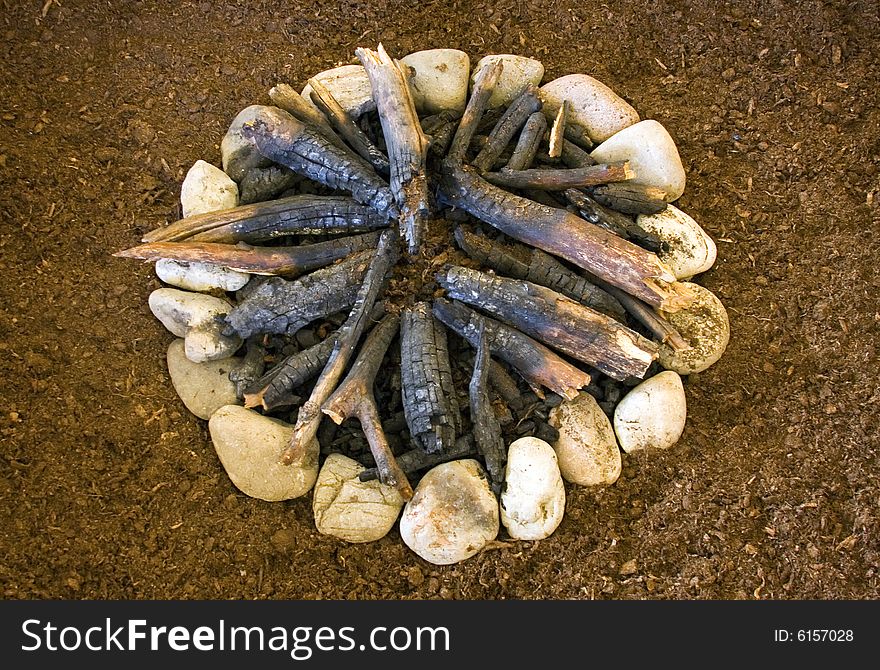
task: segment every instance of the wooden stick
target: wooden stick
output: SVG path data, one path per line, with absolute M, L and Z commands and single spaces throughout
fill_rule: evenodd
M 453 447 L 444 452 L 429 454 L 420 449 L 415 449 L 405 452 L 396 458 L 397 463 L 405 473 L 414 473 L 445 462 L 465 458 L 476 454 L 473 438 L 469 435 L 465 435 L 457 439 Z M 377 479 L 379 475 L 377 468 L 368 468 L 359 474 L 359 481 L 369 481 Z
M 378 172 L 388 175 L 390 167 L 388 159 L 370 140 L 322 82 L 316 78 L 311 78 L 308 82 L 312 89 L 311 94 L 312 101 L 324 114 L 339 133 L 361 157 L 368 161 Z
M 476 76 L 472 92 L 453 139 L 448 158 L 454 161 L 463 161 L 466 156 L 467 150 L 500 76 L 503 70 L 503 64 L 499 59 L 489 64 L 484 65 Z
M 694 300 L 693 292 L 677 281 L 671 269 L 655 255 L 589 223 L 565 210 L 544 206 L 493 186 L 480 177 L 474 169 L 446 159 L 442 165 L 442 193 L 447 201 L 497 228 L 509 236 L 562 258 L 656 307 L 672 313 L 686 307 Z
M 489 349 L 484 325 L 478 331 L 478 342 L 473 371 L 469 387 L 469 394 L 472 428 L 478 451 L 483 457 L 496 494 L 500 494 L 504 479 L 507 451 L 501 432 L 501 427 L 496 417 L 489 398 L 487 387 L 489 368 Z
M 272 278 L 262 284 L 234 307 L 225 318 L 227 326 L 223 333 L 229 335 L 234 333 L 244 338 L 261 333 L 280 333 L 293 334 L 312 321 L 351 307 L 369 267 L 374 251 L 366 250 L 352 255 L 337 264 L 314 271 L 295 280 L 287 280 L 277 277 Z
M 228 374 L 229 379 L 235 386 L 237 399 L 243 399 L 247 389 L 262 375 L 265 365 L 266 348 L 262 345 L 262 336 L 248 338 L 246 345 L 246 354 L 230 370 Z
M 557 113 L 553 124 L 549 134 L 549 146 L 548 153 L 549 157 L 556 159 L 561 157 L 563 152 L 563 143 L 565 136 L 567 119 L 570 107 L 570 101 L 564 100 Z
M 326 266 L 353 253 L 367 249 L 374 249 L 378 243 L 379 233 L 374 232 L 361 235 L 345 237 L 313 244 L 285 247 L 245 247 L 228 244 L 191 242 L 161 242 L 145 244 L 118 252 L 114 256 L 149 260 L 170 259 L 183 262 L 205 262 L 220 265 L 246 273 L 292 277 Z
M 202 214 L 181 219 L 164 228 L 154 229 L 141 239 L 145 242 L 169 242 L 188 241 L 233 243 L 239 241 L 254 243 L 286 235 L 318 235 L 366 231 L 387 226 L 387 216 L 380 214 L 368 206 L 357 203 L 350 197 L 338 196 L 296 195 L 270 202 L 263 202 Z
M 421 128 L 405 72 L 396 61 L 392 60 L 380 43 L 377 51 L 361 48 L 356 49 L 356 54 L 366 69 L 381 122 L 390 164 L 390 186 L 399 210 L 400 233 L 407 245 L 410 254 L 417 254 L 424 236 L 424 228 L 430 212 L 427 177 L 425 167 L 429 141 Z
M 607 292 L 566 267 L 553 257 L 538 249 L 519 243 L 505 244 L 476 233 L 471 227 L 462 225 L 457 227 L 454 234 L 457 242 L 467 255 L 480 262 L 507 276 L 532 282 L 557 291 L 578 302 L 620 321 L 625 320 L 625 311 L 619 302 Z
M 530 167 L 536 155 L 547 126 L 546 118 L 543 113 L 539 111 L 529 116 L 521 132 L 513 153 L 506 166 L 507 170 L 526 170 Z
M 628 161 L 569 169 L 533 169 L 514 171 L 505 169 L 499 172 L 486 172 L 483 176 L 489 182 L 498 186 L 511 189 L 534 188 L 549 190 L 564 190 L 570 188 L 588 186 L 632 179 L 636 176 Z
M 665 192 L 658 188 L 630 183 L 626 184 L 609 184 L 597 186 L 591 190 L 592 197 L 601 204 L 616 211 L 628 214 L 654 214 L 666 210 L 667 204 L 664 199 Z
M 377 296 L 384 286 L 389 272 L 399 258 L 398 235 L 396 229 L 388 229 L 382 233 L 378 246 L 347 320 L 340 328 L 338 338 L 330 357 L 313 389 L 311 396 L 305 404 L 301 406 L 290 443 L 281 456 L 281 462 L 288 465 L 297 462 L 301 462 L 308 456 L 308 446 L 315 437 L 322 416 L 321 407 L 334 390 L 363 332 Z
M 304 350 L 286 357 L 265 374 L 250 385 L 243 396 L 245 407 L 250 408 L 261 406 L 264 410 L 268 411 L 280 406 L 294 404 L 296 396 L 292 392 L 320 372 L 328 360 L 336 342 L 337 334 L 333 333 L 324 340 Z
M 278 84 L 269 90 L 269 97 L 275 105 L 304 123 L 312 124 L 326 137 L 340 148 L 350 150 L 330 125 L 326 117 L 313 106 L 309 104 L 303 97 L 287 84 Z
M 604 289 L 614 296 L 632 316 L 652 332 L 662 342 L 667 344 L 676 351 L 682 351 L 692 348 L 689 344 L 673 326 L 654 309 L 645 303 L 613 286 L 594 278 L 594 280 L 602 284 Z
M 489 171 L 510 142 L 513 137 L 531 115 L 541 109 L 542 104 L 537 94 L 537 87 L 530 85 L 517 97 L 498 121 L 490 133 L 486 144 L 472 162 L 473 166 L 481 172 Z
M 511 365 L 535 389 L 545 387 L 569 400 L 577 397 L 579 390 L 589 385 L 591 381 L 590 375 L 570 364 L 546 347 L 523 333 L 500 322 L 480 314 L 458 302 L 452 302 L 439 298 L 433 301 L 433 311 L 436 317 L 460 336 L 468 340 L 471 346 L 477 347 L 479 329 L 484 329 L 491 353 Z
M 520 402 L 521 394 L 516 382 L 503 366 L 490 358 L 489 361 L 489 383 L 508 405 L 514 405 Z M 485 326 L 483 326 L 483 331 L 485 334 Z
M 459 410 L 452 379 L 445 329 L 434 317 L 428 304 L 421 302 L 404 311 L 401 322 L 401 379 L 403 408 L 412 438 L 427 454 L 450 448 L 455 440 L 460 424 Z
M 498 277 L 460 266 L 452 266 L 438 276 L 438 281 L 451 297 L 465 302 L 492 314 L 504 322 L 583 362 L 618 380 L 634 377 L 642 377 L 658 354 L 658 346 L 625 326 L 556 292 L 529 282 Z
M 406 475 L 397 463 L 389 445 L 381 424 L 373 390 L 374 380 L 388 347 L 398 330 L 399 316 L 388 314 L 369 334 L 347 377 L 322 406 L 322 410 L 338 425 L 351 416 L 359 419 L 377 466 L 381 482 L 397 489 L 405 500 L 409 500 L 414 493 Z
M 625 239 L 632 240 L 644 248 L 655 253 L 661 249 L 662 242 L 659 237 L 643 229 L 628 216 L 605 207 L 597 202 L 583 191 L 576 189 L 567 189 L 564 193 L 567 200 L 577 209 L 583 218 Z
M 284 111 L 276 108 L 269 108 L 265 113 L 251 122 L 243 124 L 241 131 L 242 135 L 253 142 L 260 153 L 267 158 L 311 179 L 331 188 L 349 191 L 357 202 L 368 205 L 391 218 L 398 216 L 393 195 L 387 184 L 379 177 L 368 162 L 353 152 L 341 149 L 311 125 L 303 123 Z
M 538 152 L 536 157 L 540 161 L 555 164 L 560 162 L 570 168 L 581 168 L 596 165 L 597 161 L 594 160 L 589 153 L 576 144 L 567 139 L 563 139 L 562 144 L 562 150 L 559 158 L 553 158 L 547 153 Z M 549 140 L 549 133 L 546 138 Z M 571 123 L 567 127 L 571 128 Z

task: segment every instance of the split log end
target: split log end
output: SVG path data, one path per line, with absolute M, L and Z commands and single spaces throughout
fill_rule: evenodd
M 661 284 L 656 282 L 658 293 L 663 295 L 659 308 L 662 312 L 674 313 L 685 309 L 691 305 L 697 297 L 695 292 L 685 284 L 677 281 Z

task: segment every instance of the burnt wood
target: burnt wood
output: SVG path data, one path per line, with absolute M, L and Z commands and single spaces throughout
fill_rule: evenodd
M 375 378 L 386 352 L 399 327 L 398 315 L 388 314 L 372 329 L 345 379 L 331 396 L 323 403 L 322 410 L 338 425 L 351 416 L 359 420 L 366 437 L 382 483 L 396 488 L 405 500 L 412 498 L 413 490 L 406 475 L 397 463 L 388 442 L 380 420 L 373 390 Z
M 482 175 L 490 183 L 509 189 L 518 189 L 531 188 L 556 191 L 572 188 L 589 186 L 632 179 L 635 175 L 627 161 L 607 164 L 601 164 L 579 168 L 557 169 L 537 169 L 515 170 L 503 169 L 498 172 L 487 172 Z
M 339 329 L 337 340 L 329 358 L 316 383 L 308 400 L 300 408 L 290 443 L 281 456 L 282 464 L 303 463 L 308 454 L 308 446 L 315 437 L 322 416 L 321 407 L 336 387 L 370 318 L 379 293 L 384 287 L 391 270 L 399 258 L 399 237 L 396 229 L 391 228 L 383 232 L 348 317 Z
M 355 200 L 393 218 L 398 214 L 392 192 L 382 178 L 375 172 L 370 164 L 352 151 L 340 148 L 310 124 L 305 124 L 282 110 L 271 107 L 263 116 L 243 125 L 241 131 L 243 136 L 253 141 L 258 151 L 267 158 L 317 182 L 331 188 L 349 191 Z
M 515 239 L 562 258 L 664 311 L 674 312 L 688 306 L 694 299 L 692 291 L 677 281 L 671 269 L 655 255 L 592 224 L 565 210 L 545 206 L 495 187 L 480 177 L 474 169 L 446 159 L 442 165 L 442 193 L 447 202 L 490 224 Z
M 625 311 L 617 299 L 579 274 L 569 269 L 553 257 L 538 249 L 519 243 L 506 244 L 477 233 L 469 226 L 458 226 L 455 231 L 455 238 L 458 244 L 467 255 L 502 274 L 513 278 L 522 279 L 553 289 L 578 302 L 620 321 L 625 320 Z
M 379 172 L 387 176 L 390 168 L 388 158 L 376 147 L 332 94 L 317 78 L 311 78 L 308 82 L 312 89 L 310 96 L 313 102 L 324 114 L 338 133 L 344 138 L 355 152 L 370 163 Z
M 507 170 L 524 170 L 530 168 L 536 156 L 545 132 L 547 125 L 546 119 L 543 112 L 538 111 L 529 116 L 522 129 L 513 152 L 506 165 Z
M 268 202 L 261 202 L 193 216 L 181 219 L 164 228 L 158 228 L 144 235 L 142 242 L 176 242 L 181 241 L 230 243 L 239 242 L 256 243 L 287 235 L 318 235 L 359 232 L 372 230 L 388 226 L 387 217 L 369 206 L 358 203 L 348 196 L 297 195 Z
M 261 377 L 248 386 L 243 398 L 247 408 L 260 407 L 268 411 L 280 406 L 295 404 L 300 397 L 294 393 L 300 386 L 320 372 L 326 363 L 335 345 L 337 336 L 334 332 L 324 340 L 304 350 L 286 357 Z
M 452 330 L 476 347 L 480 330 L 484 330 L 491 353 L 515 368 L 533 388 L 539 390 L 543 386 L 569 400 L 577 397 L 579 389 L 589 386 L 591 379 L 590 375 L 569 363 L 548 348 L 527 335 L 507 325 L 478 313 L 462 304 L 438 298 L 433 301 L 433 311 L 436 317 Z
M 434 453 L 451 447 L 455 440 L 460 424 L 459 410 L 453 383 L 445 329 L 434 317 L 429 306 L 422 301 L 404 311 L 401 318 L 401 378 L 403 407 L 412 439 L 427 453 Z
M 378 232 L 354 236 L 343 237 L 318 243 L 297 246 L 259 247 L 214 243 L 190 242 L 159 242 L 142 245 L 116 253 L 115 256 L 150 260 L 169 259 L 184 262 L 205 262 L 219 265 L 243 272 L 291 277 L 326 266 L 353 253 L 376 248 L 379 236 Z
M 479 171 L 484 172 L 491 169 L 515 135 L 523 126 L 532 114 L 541 110 L 542 104 L 537 94 L 537 88 L 533 85 L 529 85 L 511 104 L 498 121 L 490 133 L 486 143 L 472 162 L 473 166 Z
M 225 319 L 227 326 L 224 330 L 225 335 L 237 334 L 243 338 L 260 333 L 280 333 L 293 334 L 312 321 L 351 307 L 367 272 L 374 252 L 366 250 L 357 253 L 334 265 L 314 271 L 295 280 L 290 280 L 274 277 L 263 283 L 229 312 Z
M 448 156 L 452 160 L 461 161 L 465 159 L 469 146 L 500 76 L 503 70 L 503 64 L 499 59 L 484 66 L 476 76 L 473 88 L 469 99 L 452 141 Z
M 356 55 L 364 66 L 371 83 L 373 99 L 376 103 L 388 152 L 390 167 L 390 185 L 399 213 L 400 234 L 406 243 L 410 254 L 417 254 L 425 234 L 424 230 L 430 211 L 426 170 L 426 160 L 429 141 L 421 127 L 405 73 L 398 62 L 391 59 L 380 43 L 377 51 L 361 48 L 356 49 Z
M 630 377 L 642 377 L 658 354 L 657 345 L 616 321 L 549 289 L 527 281 L 509 279 L 458 266 L 452 266 L 438 276 L 438 281 L 450 297 L 468 303 L 493 315 L 509 325 L 576 359 L 592 366 L 619 381 Z
M 473 371 L 469 387 L 469 395 L 472 429 L 478 452 L 483 456 L 494 493 L 500 494 L 504 480 L 507 452 L 500 425 L 492 407 L 487 388 L 490 369 L 489 347 L 484 326 L 478 331 L 477 337 L 478 341 Z

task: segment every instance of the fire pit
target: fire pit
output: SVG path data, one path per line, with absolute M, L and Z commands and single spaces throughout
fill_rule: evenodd
M 565 504 L 563 479 L 582 486 L 611 486 L 620 474 L 622 452 L 671 447 L 683 432 L 687 408 L 681 376 L 704 370 L 722 355 L 730 332 L 725 309 L 713 294 L 689 280 L 715 261 L 715 244 L 693 219 L 670 204 L 684 192 L 685 174 L 674 142 L 659 122 L 645 119 L 610 89 L 588 75 L 570 74 L 540 86 L 545 68 L 533 59 L 510 55 L 486 56 L 472 68 L 465 53 L 446 49 L 417 52 L 395 62 L 380 45 L 378 50 L 357 49 L 359 62 L 315 75 L 300 95 L 284 84 L 269 91 L 273 106 L 249 106 L 236 117 L 222 143 L 223 171 L 199 160 L 182 186 L 183 219 L 145 235 L 143 244 L 116 255 L 155 261 L 158 276 L 171 286 L 151 293 L 150 309 L 176 337 L 167 354 L 171 380 L 188 410 L 208 421 L 214 448 L 234 484 L 246 494 L 269 501 L 293 499 L 312 492 L 318 530 L 353 543 L 380 539 L 398 522 L 405 544 L 427 560 L 441 565 L 467 559 L 496 539 L 502 524 L 514 540 L 548 537 L 562 520 Z

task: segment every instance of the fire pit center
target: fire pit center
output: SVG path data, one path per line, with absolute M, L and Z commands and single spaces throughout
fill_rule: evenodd
M 168 369 L 176 391 L 192 414 L 208 420 L 212 443 L 233 484 L 247 495 L 274 502 L 312 495 L 317 530 L 352 543 L 379 540 L 398 522 L 402 539 L 416 554 L 437 565 L 466 560 L 497 538 L 502 525 L 512 539 L 533 540 L 550 536 L 564 517 L 565 480 L 576 486 L 610 486 L 619 478 L 623 452 L 672 447 L 685 429 L 686 405 L 682 376 L 705 370 L 722 356 L 729 336 L 728 316 L 717 297 L 691 280 L 715 263 L 716 245 L 695 220 L 671 204 L 685 189 L 685 173 L 674 142 L 660 122 L 644 119 L 610 88 L 586 74 L 569 74 L 541 86 L 545 67 L 533 58 L 490 54 L 473 65 L 463 51 L 436 48 L 393 60 L 382 47 L 356 51 L 359 62 L 313 76 L 301 93 L 282 83 L 268 92 L 273 105 L 251 105 L 237 114 L 221 144 L 223 170 L 201 160 L 191 168 L 181 188 L 183 219 L 146 234 L 141 245 L 116 254 L 156 262 L 156 273 L 168 286 L 149 295 L 151 312 L 177 337 L 168 348 Z

